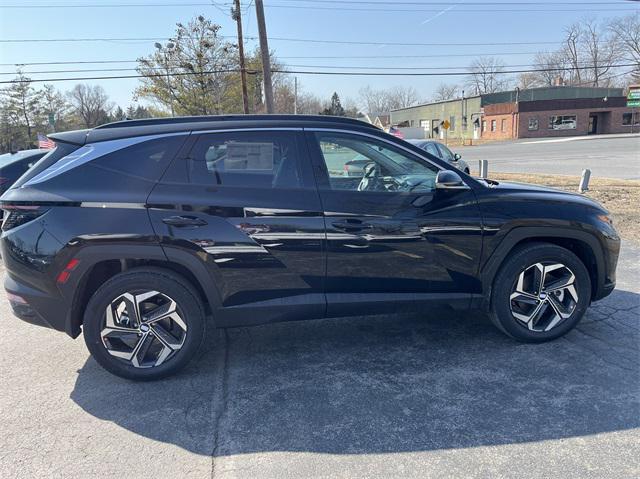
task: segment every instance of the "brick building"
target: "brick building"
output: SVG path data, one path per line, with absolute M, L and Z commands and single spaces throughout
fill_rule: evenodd
M 634 125 L 632 119 L 632 110 L 626 107 L 626 97 L 621 96 L 613 97 L 547 100 L 492 104 L 484 107 L 482 139 L 502 139 L 556 137 L 595 134 L 602 134 L 631 132 L 633 126 L 640 131 L 640 119 L 637 112 Z
M 442 138 L 445 134 L 442 127 L 444 120 L 448 120 L 451 127 L 446 133 L 449 138 L 498 140 L 523 138 L 555 137 L 640 131 L 640 113 L 627 108 L 623 88 L 603 88 L 560 86 L 501 92 L 428 104 L 391 111 L 391 124 L 400 126 L 423 127 L 425 138 Z

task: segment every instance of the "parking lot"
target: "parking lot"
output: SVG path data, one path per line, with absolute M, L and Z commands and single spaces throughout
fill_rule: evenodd
M 214 331 L 209 334 L 206 351 L 182 375 L 156 383 L 132 383 L 107 374 L 88 356 L 81 338 L 74 342 L 67 337 L 14 319 L 4 296 L 0 299 L 1 334 L 0 452 L 3 477 L 217 477 L 523 477 L 638 477 L 640 450 L 640 319 L 639 250 L 625 243 L 620 264 L 618 289 L 607 299 L 594 305 L 578 328 L 561 340 L 541 345 L 519 344 L 500 334 L 482 314 L 461 316 L 445 311 L 433 311 L 423 317 L 407 316 L 314 321 Z

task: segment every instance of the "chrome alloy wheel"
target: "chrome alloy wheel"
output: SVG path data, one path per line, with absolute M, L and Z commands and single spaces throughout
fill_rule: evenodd
M 171 358 L 184 344 L 187 332 L 187 327 L 178 310 L 176 302 L 166 295 L 155 291 L 124 293 L 109 304 L 106 309 L 104 327 L 101 332 L 102 343 L 109 354 L 131 364 L 137 368 L 148 368 L 161 365 Z
M 578 303 L 578 295 L 575 284 L 575 274 L 566 266 L 559 263 L 537 263 L 528 267 L 520 273 L 510 296 L 510 306 L 513 317 L 522 322 L 530 331 L 544 332 L 549 331 L 571 316 Z

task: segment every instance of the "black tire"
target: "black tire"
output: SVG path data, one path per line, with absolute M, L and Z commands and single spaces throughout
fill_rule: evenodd
M 591 282 L 589 273 L 583 262 L 572 252 L 559 246 L 548 243 L 531 243 L 514 249 L 505 260 L 494 280 L 491 297 L 490 317 L 495 325 L 506 334 L 519 341 L 536 343 L 553 340 L 565 334 L 578 324 L 589 306 L 591 297 Z M 554 327 L 547 331 L 531 331 L 523 321 L 518 319 L 512 314 L 510 297 L 516 286 L 520 273 L 535 263 L 561 263 L 569 268 L 575 277 L 574 284 L 578 297 L 571 315 L 561 321 Z
M 145 381 L 160 379 L 176 373 L 187 365 L 200 349 L 205 336 L 205 313 L 201 299 L 189 282 L 182 277 L 170 271 L 157 268 L 137 268 L 119 274 L 108 280 L 93 294 L 86 307 L 83 324 L 83 332 L 86 345 L 94 359 L 106 370 L 116 375 L 130 380 Z M 182 346 L 171 354 L 164 363 L 146 368 L 135 367 L 132 363 L 111 355 L 101 337 L 101 333 L 105 325 L 107 307 L 120 296 L 128 292 L 143 292 L 145 291 L 156 291 L 166 295 L 176 303 L 179 316 L 186 325 Z

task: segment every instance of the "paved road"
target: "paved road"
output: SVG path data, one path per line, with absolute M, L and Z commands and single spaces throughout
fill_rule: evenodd
M 580 175 L 584 168 L 590 168 L 594 176 L 614 178 L 640 179 L 640 135 L 622 137 L 592 137 L 567 140 L 531 140 L 488 144 L 471 147 L 458 148 L 457 150 L 470 165 L 473 172 L 477 172 L 479 158 L 489 160 L 489 171 L 533 173 L 544 173 L 568 175 Z
M 118 379 L 101 370 L 88 356 L 82 342 L 12 319 L 4 296 L 0 295 L 0 476 L 5 477 L 183 477 L 187 478 L 412 477 L 477 477 L 612 478 L 637 477 L 640 473 L 640 283 L 640 250 L 624 246 L 617 292 L 591 308 L 583 322 L 564 339 L 541 345 L 518 344 L 498 333 L 481 314 L 462 316 L 434 311 L 427 317 L 403 316 L 314 321 L 212 332 L 207 342 L 208 350 L 180 376 L 161 382 L 137 384 Z

